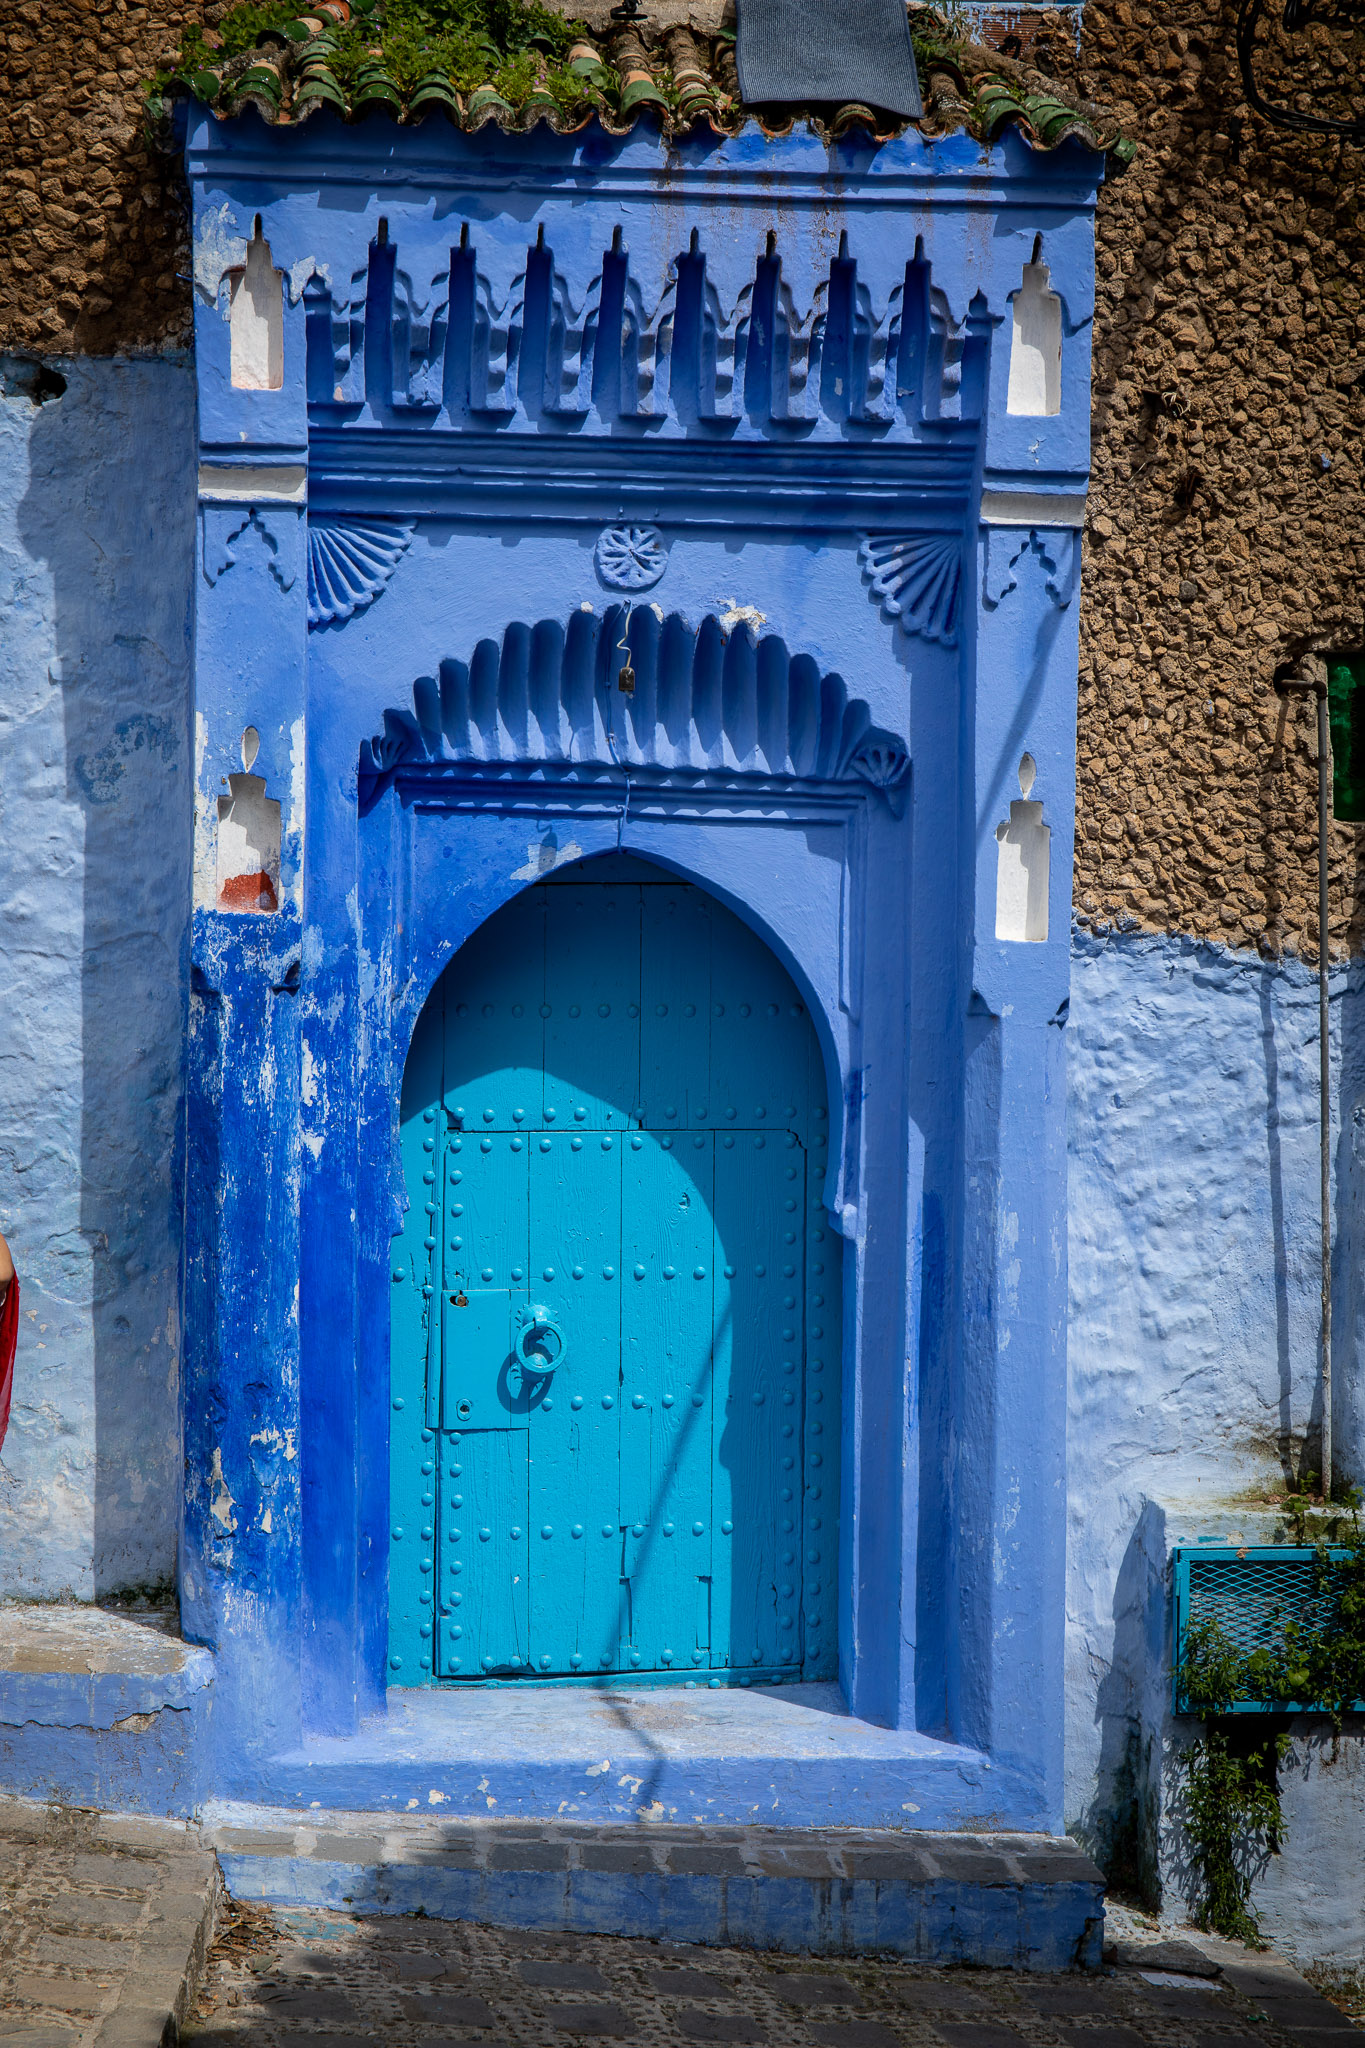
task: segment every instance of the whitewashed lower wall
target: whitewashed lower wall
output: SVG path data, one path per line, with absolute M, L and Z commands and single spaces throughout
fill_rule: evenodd
M 1076 935 L 1069 1034 L 1070 1146 L 1070 1328 L 1067 1823 L 1121 1882 L 1143 1886 L 1172 1917 L 1184 1914 L 1188 1879 L 1169 1753 L 1191 1727 L 1169 1717 L 1170 1546 L 1202 1537 L 1271 1541 L 1284 1526 L 1266 1503 L 1318 1457 L 1318 1064 L 1316 975 L 1310 970 L 1168 937 Z M 1350 1728 L 1335 1744 L 1307 1722 L 1281 1777 L 1287 1829 L 1283 1853 L 1266 1861 L 1253 1897 L 1266 1931 L 1305 1959 L 1358 1960 L 1365 1937 L 1365 1748 Z M 1339 1477 L 1361 1474 L 1361 1147 L 1365 1110 L 1365 1010 L 1357 971 L 1333 977 L 1336 1248 L 1334 1416 Z

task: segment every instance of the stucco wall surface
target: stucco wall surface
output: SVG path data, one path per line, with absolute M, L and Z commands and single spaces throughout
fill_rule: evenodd
M 1067 1823 L 1120 1882 L 1155 1894 L 1179 1914 L 1185 1875 L 1169 1749 L 1193 1730 L 1169 1717 L 1170 1546 L 1199 1539 L 1288 1540 L 1272 1502 L 1318 1460 L 1318 1074 L 1316 977 L 1298 962 L 1277 963 L 1180 938 L 1079 935 L 1075 938 L 1069 1035 L 1070 1322 Z M 1263 1875 L 1255 1898 L 1268 1932 L 1305 1957 L 1345 1955 L 1365 1937 L 1365 1881 L 1358 1862 L 1365 1752 L 1349 1733 L 1334 1752 L 1315 1722 L 1282 1774 L 1287 1840 Z M 1365 1118 L 1365 994 L 1358 969 L 1333 978 L 1336 1251 L 1334 1371 L 1338 1474 L 1360 1474 L 1360 1121 Z
M 21 396 L 0 400 L 0 1216 L 21 1273 L 22 1311 L 11 1426 L 0 1459 L 0 1597 L 82 1598 L 165 1583 L 173 1573 L 178 1500 L 178 1147 L 184 939 L 189 903 L 189 626 L 194 510 L 193 373 L 178 361 L 64 361 L 65 395 L 37 406 Z

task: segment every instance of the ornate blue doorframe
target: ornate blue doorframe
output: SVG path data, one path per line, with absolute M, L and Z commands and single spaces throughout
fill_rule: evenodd
M 465 136 L 313 121 L 302 135 L 198 118 L 186 143 L 195 207 L 202 557 L 196 635 L 199 793 L 191 1021 L 182 1604 L 187 1630 L 218 1650 L 217 1789 L 250 1797 L 270 1761 L 311 1733 L 343 1736 L 385 1701 L 389 1245 L 401 1213 L 395 1118 L 404 1057 L 421 1002 L 465 936 L 552 863 L 621 847 L 703 883 L 771 944 L 811 1004 L 839 1117 L 825 1199 L 845 1252 L 839 1672 L 854 1713 L 979 1752 L 976 1816 L 1020 1827 L 1059 1824 L 1065 1499 L 1064 1025 L 1067 1001 L 1079 536 L 1086 472 L 1094 155 L 908 136 L 876 150 L 799 136 L 657 145 L 647 137 Z

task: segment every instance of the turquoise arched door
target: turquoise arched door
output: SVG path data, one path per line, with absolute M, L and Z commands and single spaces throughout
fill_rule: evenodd
M 707 894 L 642 863 L 619 860 L 568 867 L 519 897 L 471 938 L 441 978 L 421 1016 L 406 1070 L 401 1127 L 409 1209 L 392 1268 L 391 1668 L 395 1683 L 643 1674 L 765 1680 L 833 1675 L 838 1512 L 839 1246 L 822 1206 L 829 1123 L 823 1069 L 811 1020 L 789 976 L 757 936 Z

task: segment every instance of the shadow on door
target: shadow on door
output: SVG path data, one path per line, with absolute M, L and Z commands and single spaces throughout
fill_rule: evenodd
M 569 865 L 528 890 L 476 932 L 442 976 L 419 1019 L 405 1073 L 401 1138 L 410 1209 L 394 1257 L 391 1633 L 429 1680 L 491 1682 L 635 1679 L 696 1685 L 767 1683 L 834 1676 L 838 1510 L 839 1248 L 821 1203 L 829 1125 L 822 1058 L 808 1011 L 785 969 L 750 929 L 704 891 L 645 863 L 618 856 Z

